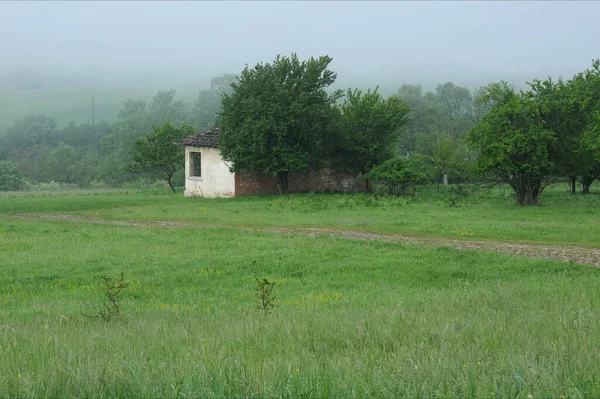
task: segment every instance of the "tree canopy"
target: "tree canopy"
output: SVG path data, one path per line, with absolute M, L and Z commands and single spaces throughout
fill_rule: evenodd
M 332 60 L 328 55 L 301 61 L 294 53 L 290 57 L 278 56 L 272 63 L 258 64 L 252 68 L 246 67 L 239 76 L 237 81 L 231 85 L 233 92 L 223 94 L 219 116 L 221 120 L 220 150 L 224 159 L 230 163 L 232 171 L 243 169 L 260 171 L 277 177 L 282 191 L 286 193 L 290 172 L 306 172 L 311 168 L 318 167 L 331 149 L 335 113 L 333 105 L 342 93 L 338 91 L 329 94 L 326 89 L 335 82 L 336 74 L 327 68 Z
M 356 174 L 361 173 L 366 174 L 375 166 L 393 157 L 396 151 L 401 130 L 408 122 L 409 107 L 396 97 L 385 99 L 379 94 L 377 89 L 364 93 L 358 89 L 354 90 L 349 89 L 346 93 L 345 100 L 340 107 L 341 113 L 340 134 L 336 150 L 339 165 L 347 171 Z
M 503 81 L 488 86 L 481 100 L 492 104 L 491 108 L 478 124 L 470 130 L 467 137 L 472 149 L 478 153 L 477 166 L 481 172 L 492 172 L 513 188 L 517 196 L 517 200 L 520 205 L 529 205 L 536 204 L 542 191 L 548 183 L 553 171 L 554 163 L 551 158 L 556 140 L 555 133 L 542 122 L 540 111 L 535 99 L 524 92 L 517 92 Z
M 133 140 L 130 151 L 133 162 L 129 167 L 135 171 L 154 171 L 167 180 L 169 187 L 175 192 L 175 188 L 172 182 L 173 175 L 184 167 L 183 148 L 177 144 L 186 137 L 194 133 L 195 129 L 192 125 L 184 124 L 179 128 L 169 122 L 161 126 L 153 126 L 153 131 Z

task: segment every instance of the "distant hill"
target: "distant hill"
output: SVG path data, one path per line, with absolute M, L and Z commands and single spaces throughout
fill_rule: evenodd
M 61 125 L 70 122 L 91 122 L 91 96 L 94 96 L 96 121 L 114 121 L 126 99 L 149 100 L 160 90 L 176 89 L 178 99 L 194 102 L 200 89 L 208 88 L 211 77 L 218 76 L 219 72 L 180 70 L 156 72 L 148 68 L 135 70 L 113 72 L 90 68 L 78 71 L 56 70 L 45 70 L 33 67 L 0 68 L 0 134 L 15 121 L 27 114 L 45 114 L 55 118 Z M 381 94 L 390 95 L 396 92 L 403 83 L 422 85 L 425 90 L 434 90 L 437 84 L 451 81 L 455 84 L 473 89 L 493 81 L 504 79 L 518 87 L 525 87 L 527 81 L 537 78 L 544 79 L 543 74 L 478 71 L 476 66 L 450 67 L 439 65 L 416 65 L 408 63 L 389 65 L 372 69 L 359 70 L 339 65 L 331 66 L 339 74 L 333 89 L 359 88 L 365 90 L 379 85 Z M 572 74 L 563 71 L 564 77 L 569 78 Z M 556 72 L 553 77 L 558 78 L 562 73 Z
M 177 99 L 194 101 L 200 89 L 208 86 L 211 78 L 193 80 L 175 74 L 171 80 L 167 76 L 145 71 L 122 73 L 101 72 L 89 69 L 80 72 L 58 71 L 43 71 L 31 68 L 17 68 L 10 70 L 0 70 L 0 133 L 19 119 L 28 114 L 45 114 L 55 118 L 61 125 L 70 122 L 91 122 L 92 117 L 91 104 L 91 96 L 94 96 L 96 121 L 114 121 L 118 113 L 126 99 L 149 100 L 160 90 L 177 89 Z

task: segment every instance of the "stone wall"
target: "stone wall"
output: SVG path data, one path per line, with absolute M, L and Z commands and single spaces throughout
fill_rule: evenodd
M 365 192 L 365 186 L 364 182 L 360 182 L 354 177 L 341 173 L 327 167 L 326 169 L 314 170 L 307 174 L 298 172 L 291 173 L 289 181 L 289 192 Z M 249 171 L 239 171 L 235 173 L 235 195 L 264 195 L 279 194 L 277 179 L 273 176 L 262 174 L 261 172 Z

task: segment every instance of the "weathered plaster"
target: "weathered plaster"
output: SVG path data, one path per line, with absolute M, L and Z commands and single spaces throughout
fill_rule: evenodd
M 235 196 L 235 175 L 229 171 L 229 167 L 221 157 L 218 148 L 200 147 L 191 147 L 187 146 L 185 150 L 185 170 L 186 178 L 184 195 L 187 197 L 194 196 L 211 197 L 231 197 Z M 190 152 L 201 152 L 201 177 L 191 176 Z

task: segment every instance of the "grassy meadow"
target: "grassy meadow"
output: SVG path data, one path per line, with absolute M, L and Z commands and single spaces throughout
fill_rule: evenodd
M 516 242 L 577 245 L 591 247 L 600 247 L 600 195 L 568 195 L 565 184 L 552 186 L 544 192 L 540 207 L 520 207 L 515 204 L 511 188 L 505 187 L 491 191 L 468 188 L 458 194 L 455 187 L 434 186 L 422 188 L 416 198 L 404 197 L 376 197 L 368 195 L 317 195 L 313 194 L 291 195 L 289 199 L 284 197 L 241 197 L 229 199 L 184 198 L 182 194 L 172 195 L 165 190 L 146 191 L 78 192 L 43 194 L 28 193 L 0 194 L 0 213 L 57 213 L 110 220 L 147 221 L 173 221 L 225 227 L 287 227 L 291 228 L 312 227 L 323 227 L 408 235 Z
M 408 244 L 350 240 L 328 236 L 241 230 L 234 227 L 300 227 L 315 226 L 440 237 L 571 244 L 598 248 L 600 196 L 569 196 L 563 186 L 545 192 L 542 206 L 520 209 L 502 189 L 463 196 L 433 188 L 415 198 L 375 198 L 361 195 L 292 195 L 290 199 L 275 197 L 250 197 L 225 200 L 191 199 L 156 191 L 0 195 L 0 397 L 427 397 L 600 397 L 600 297 L 598 268 L 546 260 Z M 68 214 L 106 220 L 191 222 L 183 227 L 112 225 L 87 222 L 23 220 L 9 216 L 23 213 Z M 97 316 L 106 300 L 99 275 L 116 276 L 123 271 L 127 286 L 118 297 L 122 317 L 106 321 Z M 258 307 L 255 276 L 274 282 L 275 308 L 266 316 Z

